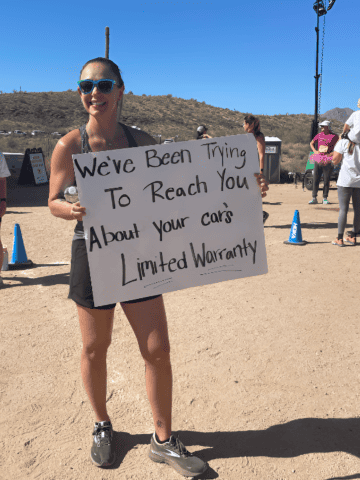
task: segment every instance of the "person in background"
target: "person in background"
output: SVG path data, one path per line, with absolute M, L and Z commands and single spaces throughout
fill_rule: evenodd
M 197 129 L 197 138 L 195 139 L 198 139 L 213 138 L 207 134 L 207 130 L 208 130 L 206 126 L 204 125 L 200 125 Z
M 1 240 L 1 226 L 2 218 L 6 212 L 6 200 L 7 202 L 6 193 L 6 177 L 10 176 L 11 174 L 8 168 L 5 157 L 1 152 L 0 155 L 0 289 L 3 284 L 3 281 L 1 277 L 1 270 L 3 262 L 4 255 L 3 250 L 3 246 Z
M 353 112 L 348 119 L 344 125 L 343 132 L 341 138 L 347 138 L 347 135 L 351 128 L 354 128 L 354 130 L 360 130 L 360 110 L 359 111 Z M 357 105 L 358 108 L 360 109 L 360 100 L 359 98 Z M 351 235 L 351 231 L 347 231 L 347 235 Z M 359 230 L 355 233 L 360 234 L 360 230 Z
M 358 130 L 360 129 L 360 110 L 359 111 L 353 112 L 348 119 L 344 125 L 343 131 L 343 135 L 349 132 L 351 128 L 355 128 L 353 129 Z M 359 109 L 360 109 L 360 100 L 359 98 L 357 105 Z
M 256 139 L 259 159 L 260 168 L 260 172 L 263 176 L 264 172 L 264 167 L 265 145 L 265 138 L 263 134 L 260 130 L 260 122 L 258 118 L 251 115 L 247 115 L 244 119 L 243 127 L 246 133 L 252 133 Z M 263 211 L 263 223 L 264 225 L 269 216 L 269 212 Z
M 332 161 L 335 166 L 342 162 L 337 184 L 339 203 L 340 208 L 338 222 L 338 235 L 332 244 L 338 246 L 345 247 L 343 237 L 346 224 L 350 200 L 352 197 L 354 215 L 353 224 L 353 230 L 349 232 L 345 240 L 348 245 L 356 246 L 356 233 L 360 228 L 360 123 L 352 128 L 350 132 L 346 134 L 346 138 L 342 138 L 336 145 L 334 151 Z
M 313 176 L 313 191 L 312 193 L 313 197 L 309 204 L 317 204 L 318 202 L 317 197 L 321 175 L 323 175 L 324 184 L 323 193 L 323 204 L 329 204 L 328 197 L 330 182 L 330 178 L 333 167 L 332 162 L 332 153 L 339 137 L 330 130 L 330 121 L 324 121 L 318 125 L 321 127 L 321 132 L 314 137 L 310 143 L 310 147 L 314 153 L 310 156 L 310 161 L 314 163 Z M 317 142 L 317 150 L 315 147 L 315 142 Z

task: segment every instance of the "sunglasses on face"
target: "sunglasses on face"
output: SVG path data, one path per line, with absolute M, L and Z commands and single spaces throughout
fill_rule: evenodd
M 100 93 L 107 94 L 111 92 L 115 84 L 118 85 L 114 80 L 110 79 L 102 79 L 97 81 L 89 80 L 82 80 L 77 82 L 79 86 L 82 93 L 85 94 L 90 94 L 93 90 L 95 86 L 96 86 Z

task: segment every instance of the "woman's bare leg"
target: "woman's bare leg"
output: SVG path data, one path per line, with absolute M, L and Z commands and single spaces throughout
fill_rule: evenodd
M 161 441 L 168 439 L 171 434 L 172 394 L 172 372 L 170 360 L 170 348 L 167 325 L 165 310 L 162 297 L 134 304 L 122 304 L 122 307 L 137 338 L 140 350 L 145 362 L 146 378 L 146 388 L 149 401 L 151 406 L 156 434 Z
M 90 309 L 77 305 L 78 312 L 83 344 L 83 348 L 81 356 L 81 373 L 84 386 L 94 411 L 97 422 L 106 421 L 110 420 L 106 408 L 106 392 L 107 378 L 106 359 L 108 347 L 110 346 L 113 325 L 114 309 L 106 310 Z

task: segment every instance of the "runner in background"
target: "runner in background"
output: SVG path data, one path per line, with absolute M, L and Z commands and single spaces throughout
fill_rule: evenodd
M 195 139 L 198 139 L 213 138 L 207 134 L 207 130 L 208 130 L 206 126 L 204 125 L 200 125 L 197 129 L 197 138 Z
M 313 176 L 313 191 L 312 193 L 313 197 L 309 204 L 317 204 L 318 202 L 317 197 L 321 175 L 323 175 L 324 184 L 323 193 L 323 204 L 329 204 L 328 196 L 330 185 L 330 177 L 333 169 L 332 160 L 332 153 L 339 137 L 330 130 L 331 121 L 324 121 L 318 125 L 321 127 L 321 132 L 314 137 L 310 143 L 310 147 L 314 153 L 311 155 L 310 160 L 314 163 Z M 317 150 L 315 147 L 315 142 L 317 142 Z
M 360 110 L 359 111 L 353 112 L 348 119 L 344 125 L 343 131 L 343 135 L 349 132 L 351 128 L 355 128 L 353 129 L 358 130 L 360 129 Z M 360 100 L 359 98 L 357 105 L 359 109 L 360 109 Z
M 339 210 L 338 229 L 338 235 L 332 244 L 337 246 L 344 247 L 343 235 L 345 230 L 350 200 L 352 198 L 353 209 L 354 213 L 353 228 L 348 234 L 344 242 L 351 246 L 355 246 L 357 233 L 360 229 L 360 124 L 356 124 L 349 132 L 342 135 L 343 138 L 336 144 L 333 155 L 333 164 L 336 165 L 342 162 L 337 184 L 340 212 Z
M 5 157 L 0 151 L 0 289 L 3 284 L 3 281 L 1 277 L 1 270 L 3 262 L 4 255 L 3 250 L 3 246 L 1 240 L 1 226 L 2 218 L 6 212 L 7 191 L 6 190 L 6 177 L 10 176 L 11 174 L 8 168 Z
M 260 130 L 260 122 L 258 118 L 251 115 L 247 115 L 244 119 L 243 129 L 248 133 L 253 133 L 257 143 L 258 155 L 259 156 L 260 172 L 263 176 L 264 170 L 265 143 L 265 138 L 263 134 Z M 269 212 L 263 211 L 263 223 L 264 225 L 269 216 Z
M 347 133 L 351 130 L 349 129 L 354 128 L 354 130 L 360 130 L 360 110 L 359 111 L 353 112 L 348 119 L 344 125 L 343 132 L 341 138 L 347 138 Z M 359 98 L 357 105 L 358 108 L 360 109 L 360 100 Z M 356 231 L 357 235 L 360 235 L 360 230 Z M 351 231 L 347 231 L 347 235 L 351 235 Z

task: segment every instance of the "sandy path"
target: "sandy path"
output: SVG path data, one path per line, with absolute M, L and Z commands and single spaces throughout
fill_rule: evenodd
M 329 243 L 336 235 L 338 208 L 336 190 L 332 188 L 329 198 L 334 204 L 327 206 L 306 204 L 312 196 L 291 185 L 272 185 L 264 208 L 271 214 L 265 228 L 269 270 L 267 275 L 175 292 L 165 296 L 171 342 L 174 379 L 174 403 L 173 426 L 187 447 L 209 462 L 210 468 L 202 478 L 238 479 L 319 480 L 360 478 L 359 357 L 359 246 L 340 249 Z M 109 352 L 108 376 L 109 411 L 114 423 L 119 458 L 114 468 L 107 470 L 94 468 L 89 459 L 93 414 L 81 382 L 79 363 L 81 340 L 74 303 L 67 299 L 72 223 L 53 218 L 46 207 L 24 207 L 11 205 L 3 221 L 2 239 L 11 251 L 14 223 L 20 223 L 28 257 L 38 265 L 30 270 L 2 272 L 6 287 L 1 290 L 0 342 L 0 381 L 2 437 L 0 441 L 0 478 L 6 480 L 40 479 L 44 480 L 177 479 L 181 477 L 167 466 L 153 464 L 146 456 L 153 424 L 144 384 L 144 369 L 135 338 L 119 306 L 116 310 L 113 342 Z M 303 247 L 283 245 L 288 238 L 295 208 L 300 210 L 303 238 L 311 243 Z

